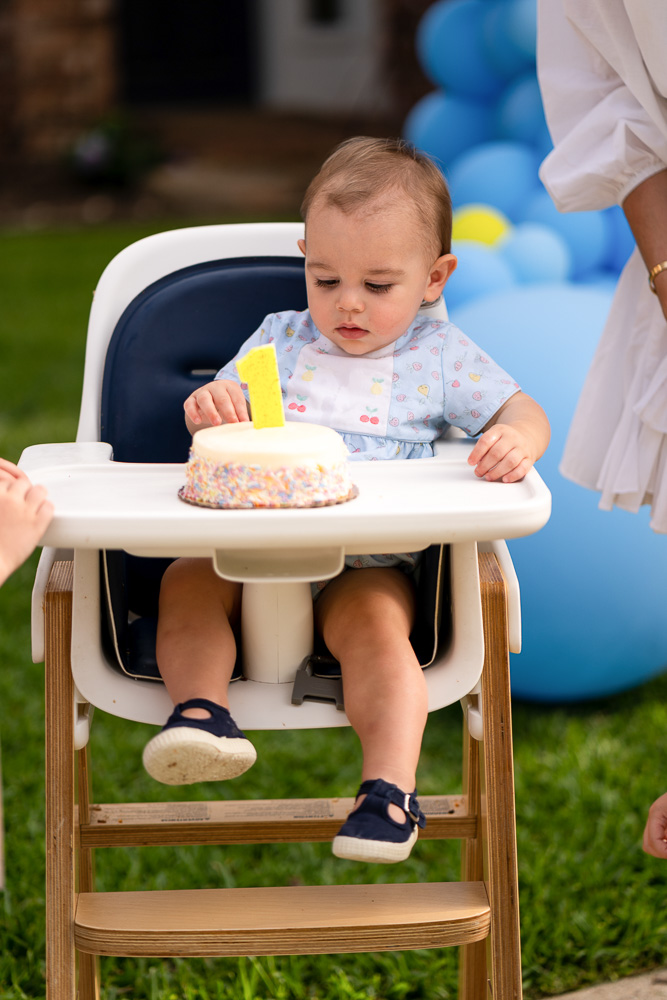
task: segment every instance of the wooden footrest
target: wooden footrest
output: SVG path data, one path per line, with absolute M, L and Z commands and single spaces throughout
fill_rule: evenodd
M 78 895 L 75 920 L 75 945 L 80 951 L 98 955 L 163 957 L 315 954 L 381 951 L 456 946 L 484 939 L 489 933 L 491 909 L 483 882 L 283 887 L 136 892 L 82 893 Z
M 285 843 L 299 841 L 327 841 L 333 838 L 355 804 L 353 798 L 213 801 L 101 804 L 91 805 L 89 821 L 80 826 L 80 846 L 85 847 L 257 843 Z M 468 815 L 466 797 L 459 794 L 448 796 L 420 796 L 420 804 L 427 817 L 427 826 L 419 835 L 428 839 L 453 838 L 474 838 L 477 834 L 477 818 Z

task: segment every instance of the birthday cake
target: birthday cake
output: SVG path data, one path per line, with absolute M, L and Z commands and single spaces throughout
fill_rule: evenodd
M 203 506 L 221 508 L 238 508 L 309 507 L 338 503 L 350 498 L 353 489 L 348 466 L 348 450 L 341 436 L 332 428 L 296 421 L 282 425 L 256 428 L 251 421 L 206 428 L 195 433 L 186 470 L 186 483 L 179 493 L 183 500 Z

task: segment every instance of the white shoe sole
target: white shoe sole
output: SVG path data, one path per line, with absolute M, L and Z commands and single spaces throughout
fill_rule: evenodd
M 155 780 L 168 785 L 180 785 L 200 782 L 227 780 L 242 774 L 255 763 L 257 755 L 254 747 L 250 741 L 244 738 L 217 737 L 207 731 L 188 727 L 176 727 L 159 733 L 146 746 L 143 753 L 143 763 L 146 770 Z
M 418 837 L 418 831 L 416 827 L 406 842 L 401 843 L 367 840 L 359 838 L 337 835 L 332 842 L 332 850 L 334 855 L 342 859 L 374 863 L 394 863 L 407 860 Z

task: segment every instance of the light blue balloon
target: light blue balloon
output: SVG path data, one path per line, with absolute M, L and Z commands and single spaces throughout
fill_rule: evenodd
M 444 166 L 452 162 L 467 149 L 484 142 L 490 137 L 492 130 L 492 111 L 487 105 L 440 91 L 434 91 L 423 98 L 411 109 L 404 124 L 403 136 Z
M 539 188 L 538 172 L 539 158 L 535 151 L 525 144 L 514 142 L 490 142 L 475 147 L 458 157 L 447 172 L 453 201 L 455 207 L 471 203 L 481 203 L 490 205 L 500 210 L 512 221 L 517 221 L 520 212 L 527 199 Z
M 466 302 L 512 287 L 515 283 L 515 277 L 507 262 L 491 247 L 478 241 L 459 240 L 452 243 L 452 253 L 458 258 L 458 266 L 446 284 L 445 297 L 449 308 L 457 307 Z
M 508 542 L 522 591 L 523 647 L 521 654 L 512 657 L 512 688 L 516 697 L 542 702 L 572 702 L 603 697 L 632 688 L 667 668 L 667 616 L 664 609 L 667 590 L 667 536 L 652 533 L 646 508 L 637 515 L 618 510 L 607 512 L 598 510 L 598 495 L 561 477 L 558 466 L 575 406 L 611 301 L 610 292 L 564 283 L 511 289 L 449 310 L 453 321 L 518 380 L 521 386 L 545 408 L 552 425 L 552 442 L 537 468 L 553 494 L 551 521 L 537 534 Z
M 499 101 L 496 111 L 496 131 L 499 138 L 526 143 L 542 151 L 551 141 L 544 113 L 541 95 L 535 72 L 520 78 L 508 86 Z
M 487 100 L 497 96 L 505 82 L 490 64 L 485 50 L 482 31 L 487 5 L 483 0 L 440 0 L 428 8 L 419 23 L 416 34 L 416 45 L 417 53 L 424 71 L 435 84 L 452 93 L 475 99 Z
M 545 189 L 540 189 L 524 200 L 521 206 L 518 221 L 539 223 L 551 228 L 563 238 L 569 247 L 572 257 L 572 278 L 584 278 L 587 273 L 600 268 L 607 257 L 610 234 L 607 218 L 603 212 L 575 212 L 559 213 Z
M 567 280 L 571 273 L 572 261 L 569 249 L 563 238 L 552 229 L 535 223 L 524 223 L 513 227 L 496 245 L 496 250 L 510 267 L 518 283 L 530 283 Z

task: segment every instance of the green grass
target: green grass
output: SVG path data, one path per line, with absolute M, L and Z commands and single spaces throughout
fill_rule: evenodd
M 666 865 L 641 853 L 641 835 L 648 804 L 666 786 L 661 750 L 667 730 L 667 676 L 624 695 L 584 706 L 557 707 L 513 706 L 524 973 L 528 1000 L 635 973 L 663 964 L 667 954 Z M 121 226 L 102 230 L 0 235 L 0 454 L 15 460 L 27 444 L 72 439 L 75 435 L 88 310 L 96 280 L 108 260 L 125 245 L 159 227 Z M 29 662 L 29 603 L 35 556 L 0 591 L 0 718 L 3 753 L 7 886 L 0 900 L 0 1000 L 44 996 L 43 667 Z M 103 960 L 104 999 L 157 1000 L 249 1000 L 253 998 L 435 1000 L 456 996 L 456 956 L 453 951 L 392 954 L 227 960 Z M 146 888 L 385 880 L 411 881 L 458 878 L 458 845 L 424 841 L 398 870 L 334 861 L 326 845 L 98 851 L 99 888 Z M 196 788 L 197 797 L 260 797 L 350 794 L 357 782 L 358 756 L 355 735 L 349 730 L 255 734 L 260 760 L 245 777 L 228 785 Z M 96 800 L 183 798 L 183 793 L 154 784 L 144 773 L 139 758 L 150 728 L 96 713 L 92 742 Z M 460 709 L 456 706 L 430 716 L 418 785 L 424 794 L 459 790 Z

